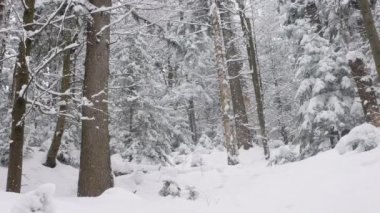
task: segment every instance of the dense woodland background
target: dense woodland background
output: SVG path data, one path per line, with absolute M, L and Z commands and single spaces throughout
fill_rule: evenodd
M 127 161 L 171 166 L 178 162 L 173 153 L 185 153 L 197 151 L 197 147 L 225 149 L 228 154 L 226 164 L 234 165 L 239 163 L 239 149 L 249 149 L 253 146 L 260 146 L 271 164 L 301 160 L 333 148 L 341 136 L 351 129 L 366 122 L 380 127 L 379 106 L 380 43 L 378 33 L 380 25 L 380 4 L 375 0 L 140 0 L 135 1 L 113 0 L 0 0 L 0 165 L 8 168 L 7 190 L 19 192 L 21 186 L 22 160 L 30 158 L 37 152 L 47 152 L 46 166 L 55 168 L 56 160 L 80 169 L 78 196 L 96 196 L 113 185 L 113 174 L 110 167 L 110 155 L 119 154 Z M 271 148 L 281 146 L 283 151 L 278 155 L 270 155 Z

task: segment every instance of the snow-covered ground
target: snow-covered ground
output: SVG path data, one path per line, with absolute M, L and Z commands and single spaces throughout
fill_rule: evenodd
M 75 198 L 78 172 L 75 168 L 59 164 L 56 169 L 50 169 L 40 165 L 45 154 L 39 153 L 31 160 L 26 160 L 24 164 L 23 193 L 33 190 L 45 183 L 54 183 L 57 188 L 52 200 L 55 213 L 109 213 L 127 212 L 140 213 L 156 212 L 175 213 L 219 213 L 230 212 L 291 213 L 380 213 L 380 148 L 361 153 L 353 152 L 341 155 L 335 150 L 328 151 L 303 161 L 277 166 L 268 167 L 261 150 L 256 148 L 249 151 L 241 151 L 241 164 L 236 166 L 226 166 L 226 153 L 219 151 L 215 151 L 210 154 L 201 154 L 203 165 L 199 167 L 191 167 L 192 155 L 187 156 L 184 163 L 170 168 L 155 166 L 133 166 L 134 172 L 128 175 L 117 177 L 115 181 L 116 187 L 105 192 L 102 196 L 95 198 Z M 27 195 L 23 194 L 5 193 L 6 169 L 0 168 L 0 213 L 19 212 L 14 206 L 25 204 Z M 163 185 L 163 180 L 172 180 L 178 183 L 181 189 L 181 197 L 160 197 L 159 192 Z M 197 200 L 188 200 L 188 191 L 185 187 L 192 187 L 200 193 Z M 49 187 L 45 185 L 45 192 Z

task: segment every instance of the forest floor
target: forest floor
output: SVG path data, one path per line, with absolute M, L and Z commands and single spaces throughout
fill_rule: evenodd
M 116 213 L 120 212 L 143 213 L 155 212 L 176 213 L 221 213 L 228 212 L 295 213 L 378 213 L 380 209 L 380 148 L 368 152 L 360 153 L 353 152 L 340 156 L 334 149 L 302 161 L 276 166 L 268 166 L 261 149 L 255 148 L 249 151 L 241 151 L 241 164 L 236 166 L 226 166 L 226 153 L 219 151 L 214 151 L 209 154 L 201 154 L 203 165 L 196 167 L 190 167 L 191 156 L 185 159 L 184 163 L 173 167 L 167 167 L 136 165 L 132 166 L 135 171 L 131 174 L 117 177 L 115 181 L 116 187 L 107 191 L 99 197 L 93 198 L 75 198 L 77 185 L 78 170 L 69 166 L 60 164 L 53 170 L 40 165 L 45 153 L 36 154 L 34 158 L 24 161 L 23 193 L 37 188 L 43 183 L 55 183 L 56 189 L 52 202 L 56 213 Z M 4 193 L 4 188 L 6 181 L 7 168 L 0 168 L 0 213 L 12 212 L 12 208 L 25 202 L 25 194 Z M 158 194 L 165 180 L 173 180 L 182 188 L 180 197 L 163 197 Z M 196 200 L 187 200 L 188 194 L 187 186 L 193 187 L 200 194 Z

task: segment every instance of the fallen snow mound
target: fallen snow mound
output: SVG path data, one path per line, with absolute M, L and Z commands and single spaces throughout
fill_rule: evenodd
M 352 129 L 349 134 L 348 134 L 341 138 L 336 147 L 336 151 L 337 150 L 339 154 L 344 154 L 352 151 L 363 152 L 371 150 L 379 146 L 380 144 L 380 129 L 370 124 L 366 123 Z
M 54 208 L 52 202 L 52 198 L 55 191 L 55 185 L 53 184 L 44 184 L 35 190 L 27 193 L 23 195 L 19 201 L 13 207 L 11 211 L 13 213 L 52 213 L 54 212 Z

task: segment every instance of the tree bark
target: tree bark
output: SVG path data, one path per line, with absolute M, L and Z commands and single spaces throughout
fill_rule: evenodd
M 236 130 L 236 135 L 239 147 L 243 145 L 243 148 L 247 150 L 252 147 L 252 134 L 248 126 L 248 118 L 245 106 L 240 75 L 243 65 L 242 61 L 240 60 L 241 54 L 237 46 L 234 41 L 234 34 L 232 30 L 232 21 L 231 14 L 227 11 L 221 15 L 221 20 L 224 24 L 223 33 L 224 38 L 224 42 L 226 49 L 226 55 L 229 80 L 231 91 L 232 102 L 234 111 Z
M 194 143 L 195 144 L 196 144 L 198 140 L 198 136 L 196 126 L 196 119 L 195 112 L 194 99 L 192 96 L 189 101 L 188 110 L 188 115 L 189 119 L 190 129 L 192 133 L 192 139 Z
M 362 59 L 356 58 L 355 61 L 350 60 L 349 65 L 352 71 L 352 75 L 355 82 L 357 86 L 358 92 L 359 97 L 360 97 L 366 121 L 377 127 L 380 127 L 380 114 L 379 107 L 377 101 L 376 94 L 373 88 L 373 83 L 365 69 L 365 65 Z
M 0 59 L 2 59 L 0 62 L 0 84 L 2 80 L 1 78 L 1 74 L 3 69 L 3 61 L 6 49 L 6 40 L 5 42 L 6 35 L 0 35 L 1 44 L 0 45 Z M 6 1 L 4 0 L 0 0 L 0 28 L 2 28 L 5 26 L 6 6 Z
M 369 41 L 371 48 L 376 67 L 377 75 L 378 73 L 378 78 L 380 78 L 380 41 L 376 28 L 369 3 L 368 0 L 357 0 L 361 13 L 363 17 L 363 22 L 367 37 Z
M 32 40 L 26 37 L 19 43 L 19 51 L 15 68 L 15 72 L 13 82 L 13 95 L 12 118 L 10 142 L 10 149 L 8 171 L 6 190 L 10 192 L 20 192 L 21 188 L 22 170 L 24 135 L 24 116 L 26 108 L 27 90 L 27 86 L 29 79 L 29 70 L 27 58 L 30 56 Z M 34 9 L 35 1 L 33 0 L 25 0 L 23 19 L 24 29 L 26 31 L 32 31 L 32 25 L 27 24 L 33 23 L 35 8 Z
M 247 18 L 244 11 L 245 7 L 242 1 L 238 0 L 239 9 L 239 15 L 241 23 L 242 30 L 246 41 L 246 46 L 249 63 L 250 70 L 252 71 L 252 79 L 254 88 L 256 104 L 257 104 L 257 111 L 260 129 L 262 145 L 263 145 L 264 153 L 266 159 L 270 159 L 270 152 L 267 141 L 267 134 L 265 120 L 264 109 L 262 89 L 260 73 L 258 68 L 255 42 L 254 42 L 252 26 L 250 22 L 249 18 Z
M 80 166 L 78 189 L 78 196 L 98 196 L 107 189 L 113 186 L 113 180 L 110 162 L 109 132 L 108 127 L 109 122 L 108 113 L 108 87 L 110 43 L 110 31 L 109 27 L 105 28 L 101 34 L 97 35 L 104 27 L 110 24 L 110 14 L 107 12 L 92 13 L 92 20 L 88 20 L 87 33 L 87 41 L 85 63 L 85 69 L 83 95 L 85 102 L 82 107 L 82 136 Z M 89 0 L 92 4 L 99 8 L 104 7 L 109 7 L 113 4 L 111 0 Z
M 227 150 L 228 158 L 228 165 L 235 165 L 239 163 L 238 156 L 238 148 L 236 138 L 236 134 L 233 120 L 233 107 L 231 99 L 231 93 L 230 86 L 227 79 L 226 72 L 227 74 L 226 52 L 223 37 L 222 26 L 218 6 L 217 8 L 216 0 L 213 0 L 211 8 L 212 18 L 212 22 L 214 46 L 216 61 L 219 89 L 220 103 L 221 105 L 222 119 L 224 130 L 224 143 Z
M 59 148 L 61 144 L 62 136 L 64 132 L 66 118 L 64 113 L 66 113 L 68 101 L 70 96 L 65 93 L 69 92 L 71 80 L 71 74 L 70 70 L 71 62 L 71 49 L 64 51 L 63 60 L 63 68 L 61 84 L 61 93 L 63 94 L 61 97 L 61 103 L 59 107 L 59 113 L 57 122 L 51 145 L 48 152 L 46 160 L 44 164 L 46 166 L 52 168 L 56 167 L 56 160 Z M 65 39 L 68 45 L 71 41 L 71 36 L 69 32 L 65 32 Z

